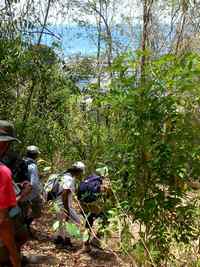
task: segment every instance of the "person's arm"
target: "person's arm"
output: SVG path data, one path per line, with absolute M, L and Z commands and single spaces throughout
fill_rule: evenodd
M 32 188 L 31 184 L 28 182 L 24 182 L 22 186 L 21 192 L 19 196 L 17 196 L 17 203 L 23 202 L 25 199 L 26 201 L 26 199 L 31 192 Z
M 63 180 L 63 187 L 64 191 L 62 195 L 63 204 L 66 212 L 67 214 L 67 220 L 70 219 L 74 222 L 78 224 L 80 224 L 80 219 L 78 215 L 74 209 L 72 207 L 72 197 L 73 193 L 75 190 L 75 181 L 73 177 L 66 175 Z
M 67 175 L 64 175 L 61 183 L 62 183 L 63 192 L 62 195 L 62 200 L 64 207 L 65 210 L 68 216 L 70 215 L 70 210 L 72 207 L 72 193 L 74 186 L 74 180 L 70 175 L 66 174 Z
M 69 217 L 69 213 L 71 204 L 70 201 L 70 197 L 71 191 L 69 189 L 65 189 L 62 194 L 62 200 L 64 207 L 67 217 Z

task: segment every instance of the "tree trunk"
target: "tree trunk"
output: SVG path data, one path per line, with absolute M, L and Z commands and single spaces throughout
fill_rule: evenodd
M 101 84 L 101 76 L 100 63 L 101 47 L 101 38 L 102 32 L 101 21 L 101 17 L 99 14 L 98 23 L 98 36 L 97 51 L 97 70 L 98 74 L 97 78 L 98 88 L 100 88 Z M 102 0 L 99 1 L 100 7 L 100 14 L 102 11 Z
M 143 54 L 141 58 L 141 81 L 144 82 L 145 80 L 145 73 L 146 57 L 145 52 L 148 47 L 148 45 L 149 25 L 151 13 L 152 6 L 153 4 L 153 0 L 144 0 L 143 3 L 143 27 L 142 38 L 142 42 L 141 47 Z
M 40 44 L 44 30 L 46 26 L 49 12 L 51 1 L 52 0 L 48 0 L 47 8 L 43 24 L 42 29 L 40 33 L 39 38 L 37 44 L 37 45 L 41 45 Z

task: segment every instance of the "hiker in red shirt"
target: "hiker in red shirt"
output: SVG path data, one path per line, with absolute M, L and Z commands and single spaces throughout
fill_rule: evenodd
M 11 172 L 1 161 L 2 158 L 8 150 L 9 146 L 12 141 L 19 141 L 15 137 L 12 124 L 6 121 L 0 120 L 0 239 L 8 250 L 11 263 L 12 263 L 13 267 L 21 267 L 20 254 L 17 248 L 14 237 L 14 232 L 13 225 L 9 217 L 9 209 L 16 206 L 16 197 L 12 181 L 12 176 Z

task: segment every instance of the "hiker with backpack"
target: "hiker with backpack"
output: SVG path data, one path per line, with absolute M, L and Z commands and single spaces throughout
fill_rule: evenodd
M 101 218 L 102 222 L 102 227 L 106 226 L 108 222 L 107 215 L 105 211 L 105 198 L 109 190 L 109 187 L 107 183 L 106 178 L 108 174 L 108 168 L 105 166 L 96 169 L 95 173 L 87 177 L 82 181 L 80 183 L 78 190 L 77 196 L 81 206 L 82 214 L 86 220 L 85 226 L 89 233 L 89 239 L 84 243 L 83 252 L 91 252 L 91 245 L 100 248 L 100 239 L 102 234 L 101 234 L 100 230 L 95 236 L 93 230 L 93 225 L 96 219 Z M 92 234 L 93 238 L 91 239 Z
M 80 217 L 72 205 L 73 195 L 75 193 L 75 189 L 76 179 L 80 179 L 85 170 L 85 163 L 78 161 L 73 164 L 68 170 L 64 172 L 59 174 L 55 174 L 51 176 L 44 187 L 47 194 L 47 200 L 51 200 L 55 202 L 58 208 L 56 211 L 57 215 L 57 219 L 59 222 L 59 226 L 53 240 L 57 247 L 61 248 L 70 249 L 73 247 L 69 236 L 66 232 L 65 222 L 70 221 L 75 224 L 80 225 Z
M 27 164 L 22 157 L 20 157 L 19 153 L 11 151 L 9 151 L 4 157 L 2 160 L 3 163 L 10 169 L 12 173 L 12 177 L 14 182 L 21 190 L 20 198 L 20 202 L 23 202 L 30 193 L 32 188 L 29 179 L 28 168 Z
M 20 252 L 17 246 L 14 235 L 14 226 L 10 218 L 9 213 L 10 208 L 15 207 L 17 204 L 16 195 L 13 186 L 12 175 L 10 170 L 1 160 L 8 150 L 11 142 L 15 141 L 19 141 L 15 136 L 14 132 L 14 128 L 12 124 L 6 121 L 0 120 L 0 239 L 8 250 L 9 256 L 11 262 L 13 267 L 21 267 Z
M 33 220 L 41 217 L 42 206 L 41 189 L 40 179 L 39 176 L 37 164 L 36 160 L 40 153 L 39 148 L 36 146 L 32 145 L 27 147 L 26 153 L 26 157 L 23 159 L 28 169 L 28 181 L 26 182 L 29 182 L 31 186 L 31 191 L 26 200 L 27 204 L 25 210 L 26 222 L 31 234 L 31 230 L 30 227 Z

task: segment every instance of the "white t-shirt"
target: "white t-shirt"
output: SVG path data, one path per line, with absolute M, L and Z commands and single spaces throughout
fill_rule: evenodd
M 61 179 L 60 183 L 60 187 L 64 190 L 70 190 L 70 192 L 68 194 L 68 200 L 67 198 L 69 210 L 69 215 L 72 221 L 76 222 L 76 223 L 80 224 L 80 218 L 76 211 L 72 208 L 72 204 L 73 194 L 75 191 L 75 177 L 74 177 L 69 173 L 65 173 Z M 62 193 L 57 199 L 56 201 L 60 208 L 61 209 L 65 208 L 64 207 L 62 200 Z
M 75 178 L 69 173 L 65 173 L 61 179 L 61 185 L 65 191 L 67 189 L 74 193 L 75 191 Z

